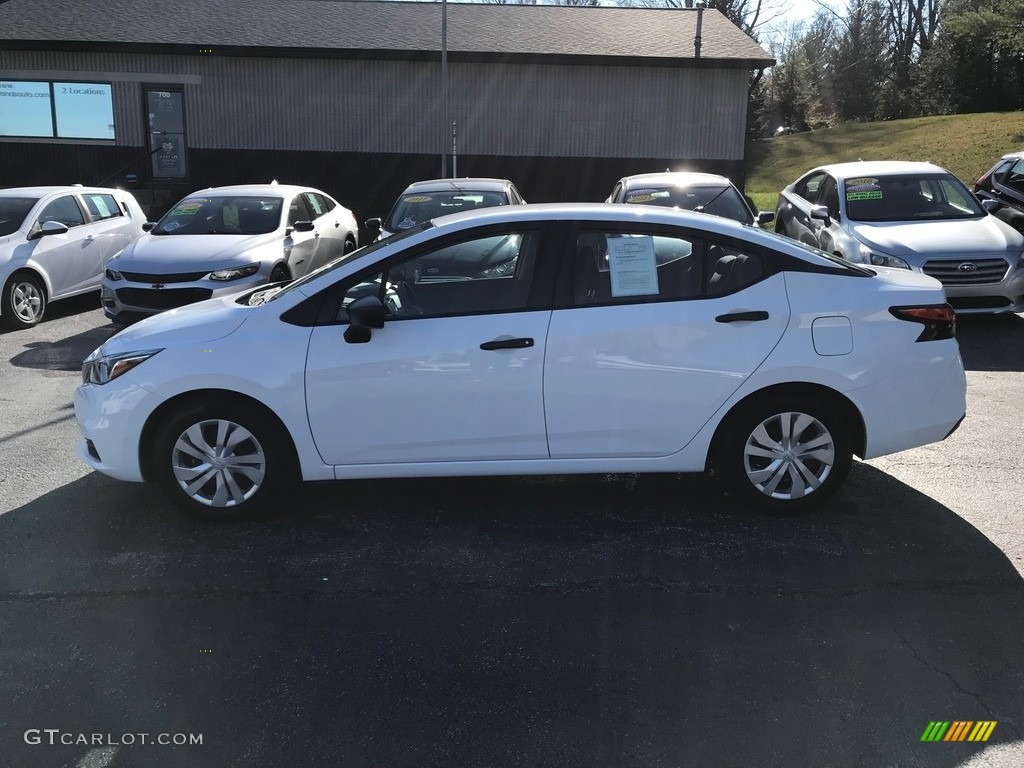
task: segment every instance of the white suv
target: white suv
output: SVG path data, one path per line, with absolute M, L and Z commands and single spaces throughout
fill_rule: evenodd
M 145 215 L 132 194 L 116 189 L 77 186 L 26 187 L 0 190 L 0 301 L 0 320 L 10 329 L 30 328 L 42 320 L 48 302 L 98 290 L 106 261 L 143 234 Z

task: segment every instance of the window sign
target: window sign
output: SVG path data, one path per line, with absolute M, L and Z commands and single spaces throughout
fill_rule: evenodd
M 53 122 L 50 86 L 49 82 L 0 81 L 0 136 L 21 137 L 53 137 Z
M 61 138 L 80 138 L 113 140 L 115 138 L 112 99 L 112 86 L 108 84 L 53 82 L 53 102 L 56 116 L 57 136 Z
M 153 150 L 152 166 L 154 178 L 185 178 L 187 174 L 183 106 L 183 93 L 179 91 L 157 90 L 146 90 L 146 103 Z
M 609 268 L 611 279 L 611 293 L 613 297 L 649 295 L 659 294 L 657 268 L 652 238 L 648 236 L 608 237 Z

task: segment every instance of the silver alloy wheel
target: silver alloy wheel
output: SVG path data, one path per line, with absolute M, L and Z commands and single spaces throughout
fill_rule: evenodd
M 253 434 L 243 426 L 226 419 L 213 419 L 197 422 L 181 433 L 175 442 L 171 454 L 172 469 L 177 483 L 191 499 L 202 504 L 217 508 L 234 507 L 249 499 L 258 492 L 266 477 L 267 461 L 265 451 Z
M 40 317 L 43 306 L 43 294 L 34 282 L 27 280 L 22 280 L 15 283 L 12 287 L 11 302 L 14 313 L 23 323 L 34 324 Z
M 776 414 L 762 421 L 749 435 L 744 446 L 744 470 L 749 481 L 762 493 L 772 498 L 788 500 L 802 498 L 818 489 L 830 475 L 836 460 L 834 438 L 822 422 L 807 414 L 793 411 Z

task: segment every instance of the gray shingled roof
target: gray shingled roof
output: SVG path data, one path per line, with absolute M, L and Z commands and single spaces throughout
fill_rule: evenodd
M 441 3 L 323 0 L 10 0 L 0 4 L 0 41 L 48 44 L 67 43 L 77 47 L 97 44 L 295 49 L 314 51 L 348 51 L 426 53 L 441 50 Z M 448 3 L 448 50 L 452 53 L 515 56 L 567 57 L 586 56 L 668 59 L 693 59 L 697 11 L 687 10 Z M 703 13 L 702 59 L 766 67 L 774 61 L 759 45 L 715 10 Z

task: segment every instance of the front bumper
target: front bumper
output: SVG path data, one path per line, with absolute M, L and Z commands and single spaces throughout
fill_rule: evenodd
M 159 397 L 127 381 L 123 377 L 103 385 L 83 384 L 76 389 L 74 404 L 76 417 L 81 435 L 76 448 L 77 457 L 93 469 L 120 480 L 138 482 L 144 480 L 140 463 L 140 442 L 143 428 L 149 416 L 162 401 Z
M 268 276 L 258 272 L 251 276 L 229 281 L 217 281 L 206 279 L 176 283 L 144 283 L 125 280 L 111 281 L 104 277 L 101 286 L 101 305 L 106 316 L 113 320 L 138 319 L 167 310 L 213 298 L 218 298 L 258 287 L 268 282 Z

